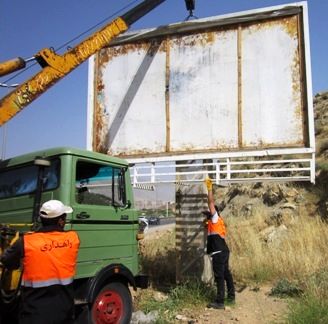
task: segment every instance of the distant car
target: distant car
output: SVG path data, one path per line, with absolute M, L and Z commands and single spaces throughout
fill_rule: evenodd
M 148 219 L 149 226 L 150 225 L 159 225 L 160 223 L 160 218 L 156 216 L 150 216 Z
M 139 230 L 142 232 L 146 232 L 148 229 L 148 225 L 149 223 L 147 218 L 143 216 L 141 216 L 138 218 L 139 222 Z

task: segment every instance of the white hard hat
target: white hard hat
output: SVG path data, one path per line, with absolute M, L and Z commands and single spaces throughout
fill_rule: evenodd
M 40 216 L 44 218 L 53 218 L 63 215 L 61 214 L 72 213 L 73 209 L 69 206 L 65 206 L 61 201 L 57 200 L 49 200 L 43 204 L 40 210 Z

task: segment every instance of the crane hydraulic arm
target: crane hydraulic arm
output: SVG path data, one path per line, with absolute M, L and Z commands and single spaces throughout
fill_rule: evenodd
M 54 84 L 73 70 L 91 56 L 107 45 L 114 38 L 128 29 L 130 25 L 165 1 L 166 0 L 144 0 L 144 1 L 121 16 L 117 18 L 101 29 L 99 30 L 79 44 L 62 55 L 58 55 L 51 49 L 43 49 L 36 54 L 35 58 L 42 68 L 42 70 L 25 82 L 20 85 L 13 91 L 0 100 L 0 127 L 4 124 Z M 3 75 L 16 67 L 24 67 L 20 59 L 17 61 L 6 62 L 0 67 L 0 71 Z

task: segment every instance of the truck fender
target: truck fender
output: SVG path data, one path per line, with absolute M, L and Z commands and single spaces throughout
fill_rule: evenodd
M 128 268 L 121 264 L 111 264 L 100 270 L 91 280 L 88 286 L 88 290 L 86 296 L 86 300 L 89 302 L 93 302 L 97 295 L 97 294 L 102 287 L 109 282 L 115 281 L 115 277 L 119 281 L 126 283 L 129 283 L 136 291 L 136 284 L 135 279 L 132 273 Z

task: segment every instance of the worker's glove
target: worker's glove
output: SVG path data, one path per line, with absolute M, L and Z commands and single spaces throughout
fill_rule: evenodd
M 208 191 L 211 191 L 213 186 L 212 181 L 208 176 L 207 176 L 205 180 L 205 183 Z

